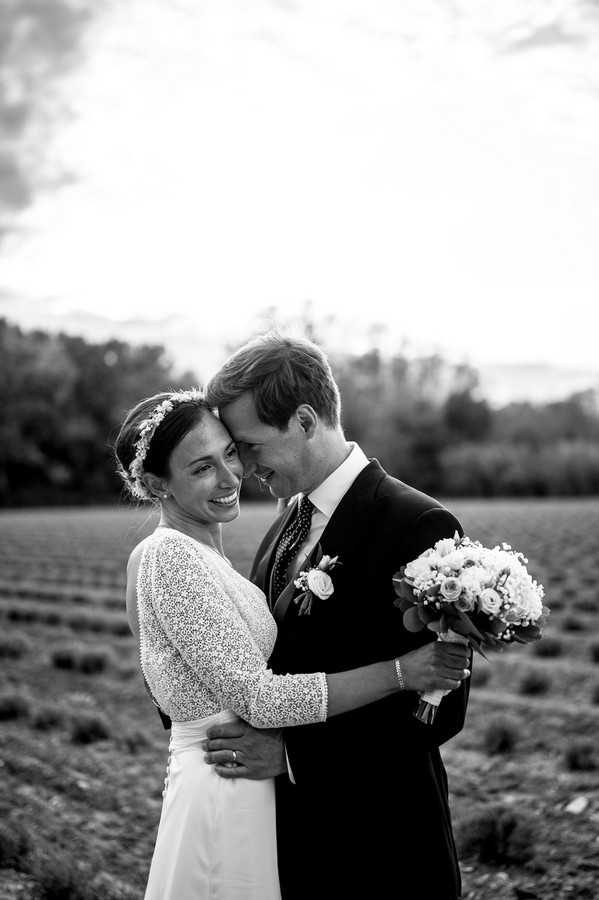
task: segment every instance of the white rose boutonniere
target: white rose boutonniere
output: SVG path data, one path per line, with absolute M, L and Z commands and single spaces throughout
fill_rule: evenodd
M 307 572 L 306 579 L 308 588 L 320 599 L 326 599 L 331 596 L 334 591 L 333 583 L 330 577 L 326 572 L 319 569 L 312 569 Z
M 341 564 L 337 556 L 333 557 L 327 555 L 323 555 L 316 567 L 300 571 L 294 582 L 295 587 L 302 592 L 294 598 L 294 602 L 299 605 L 298 615 L 307 615 L 311 614 L 314 598 L 321 600 L 327 600 L 334 592 L 334 585 L 329 573 L 336 566 Z

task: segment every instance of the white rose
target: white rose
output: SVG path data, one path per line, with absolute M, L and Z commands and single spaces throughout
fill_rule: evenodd
M 456 545 L 452 538 L 446 538 L 438 541 L 435 545 L 435 550 L 441 557 L 445 556 L 455 550 Z
M 334 586 L 330 577 L 327 573 L 318 569 L 311 569 L 307 575 L 307 584 L 312 593 L 321 599 L 326 599 L 332 595 L 334 591 Z
M 443 567 L 447 567 L 451 569 L 462 569 L 464 559 L 462 551 L 454 549 L 454 550 L 444 556 L 442 562 Z
M 455 605 L 457 609 L 463 612 L 470 612 L 474 607 L 474 601 L 472 595 L 469 593 L 465 593 L 457 599 Z
M 496 615 L 501 607 L 502 599 L 498 593 L 492 588 L 486 588 L 479 594 L 479 601 L 482 611 L 490 615 Z
M 542 611 L 542 604 L 540 600 L 529 593 L 517 595 L 513 604 L 513 610 L 519 619 L 530 619 L 534 620 L 538 618 Z
M 458 578 L 448 577 L 450 578 L 445 578 L 441 586 L 441 593 L 444 598 L 449 601 L 455 600 L 459 597 L 462 590 L 462 586 Z
M 527 619 L 529 615 L 528 605 L 520 599 L 519 599 L 510 605 L 510 610 L 513 617 L 513 621 L 519 621 Z
M 430 571 L 430 567 L 427 561 L 421 559 L 417 559 L 406 566 L 405 572 L 405 576 L 415 581 L 420 579 L 425 580 L 429 577 Z
M 479 593 L 481 589 L 481 583 L 486 580 L 485 572 L 479 566 L 472 566 L 465 569 L 460 576 L 463 587 L 475 594 Z
M 538 619 L 542 615 L 543 609 L 543 605 L 541 600 L 538 596 L 534 595 L 529 597 L 529 614 L 530 618 L 534 621 Z

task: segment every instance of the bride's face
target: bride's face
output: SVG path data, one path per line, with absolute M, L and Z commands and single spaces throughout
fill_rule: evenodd
M 212 413 L 206 413 L 199 424 L 189 431 L 172 452 L 169 461 L 169 477 L 165 480 L 168 493 L 167 505 L 174 504 L 183 515 L 203 524 L 223 523 L 234 520 L 239 514 L 239 492 L 243 471 L 235 443 L 222 423 Z

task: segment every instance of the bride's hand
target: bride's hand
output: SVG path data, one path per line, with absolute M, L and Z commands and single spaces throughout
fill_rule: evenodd
M 468 665 L 470 657 L 470 647 L 464 644 L 435 641 L 399 657 L 400 664 L 406 690 L 425 692 L 433 690 L 452 690 L 458 688 L 463 680 L 471 674 Z

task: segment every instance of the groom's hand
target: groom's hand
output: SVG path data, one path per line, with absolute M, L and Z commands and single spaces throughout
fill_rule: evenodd
M 203 743 L 206 751 L 205 760 L 212 765 L 220 776 L 227 778 L 236 778 L 263 779 L 273 777 L 287 771 L 286 761 L 282 733 L 279 729 L 255 729 L 245 722 L 241 721 L 216 725 L 209 729 L 207 740 Z
M 470 666 L 471 655 L 469 646 L 464 644 L 435 641 L 416 650 L 403 655 L 399 658 L 406 689 L 424 692 L 432 690 L 453 690 L 459 687 L 463 679 L 470 675 Z

